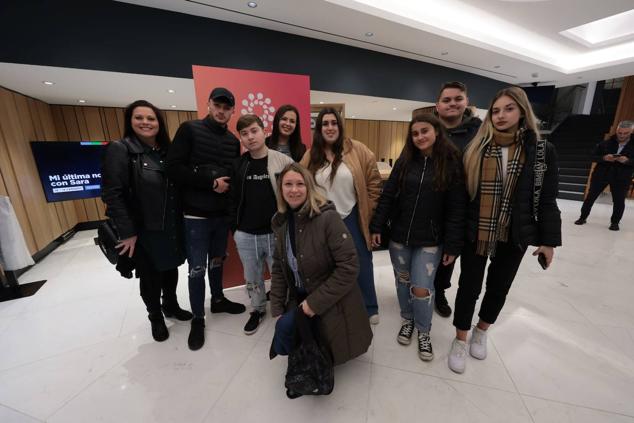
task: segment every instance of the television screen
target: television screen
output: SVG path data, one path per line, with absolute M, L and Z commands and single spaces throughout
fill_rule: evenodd
M 101 193 L 101 163 L 107 142 L 94 141 L 78 142 L 50 142 L 34 141 L 30 143 L 45 195 L 48 202 L 54 202 L 99 197 Z

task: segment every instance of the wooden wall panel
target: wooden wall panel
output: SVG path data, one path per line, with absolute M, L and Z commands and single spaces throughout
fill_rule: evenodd
M 614 135 L 619 122 L 627 120 L 634 120 L 634 75 L 624 78 L 613 124 L 610 129 L 609 136 Z

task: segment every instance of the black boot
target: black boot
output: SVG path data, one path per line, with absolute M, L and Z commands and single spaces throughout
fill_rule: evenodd
M 179 306 L 178 302 L 173 302 L 171 303 L 164 303 L 162 306 L 162 310 L 164 315 L 169 318 L 173 317 L 181 321 L 187 321 L 193 319 L 193 314 L 189 311 L 183 309 Z
M 167 340 L 169 336 L 169 333 L 162 314 L 159 312 L 154 313 L 149 313 L 148 317 L 151 323 L 151 327 L 152 335 L 155 341 L 160 342 Z
M 452 312 L 452 310 L 448 303 L 445 295 L 445 291 L 442 289 L 438 289 L 435 294 L 435 305 L 437 313 L 442 317 L 446 318 L 450 316 Z
M 194 351 L 199 349 L 203 346 L 205 341 L 204 334 L 205 323 L 204 318 L 193 318 L 191 321 L 191 328 L 190 333 L 188 339 L 188 345 L 190 350 Z

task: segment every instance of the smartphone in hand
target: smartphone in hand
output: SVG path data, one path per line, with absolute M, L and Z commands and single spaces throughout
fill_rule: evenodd
M 546 270 L 548 266 L 547 261 L 545 254 L 541 253 L 539 253 L 538 258 L 538 262 L 542 268 L 542 269 Z

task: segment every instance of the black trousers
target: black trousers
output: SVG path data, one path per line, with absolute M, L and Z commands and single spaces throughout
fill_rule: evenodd
M 498 242 L 495 256 L 490 258 L 491 262 L 488 269 L 485 292 L 479 313 L 480 319 L 489 324 L 494 324 L 505 302 L 506 298 L 526 250 L 514 245 L 507 243 Z M 453 325 L 460 330 L 470 330 L 475 306 L 481 291 L 488 257 L 476 255 L 476 243 L 466 243 L 461 254 L 461 271 L 456 299 Z
M 447 289 L 451 286 L 451 279 L 455 265 L 455 261 L 446 267 L 440 263 L 437 269 L 434 281 L 435 292 L 443 291 Z
M 163 295 L 163 304 L 168 307 L 176 305 L 177 303 L 176 291 L 178 279 L 178 272 L 177 268 L 161 271 L 156 269 L 142 246 L 137 242 L 134 257 L 140 288 L 140 294 L 146 306 L 148 313 L 161 313 L 161 291 Z
M 623 215 L 625 207 L 625 199 L 631 182 L 631 178 L 618 178 L 614 177 L 610 178 L 592 177 L 590 187 L 587 196 L 583 203 L 581 211 L 581 218 L 586 219 L 589 215 L 592 207 L 597 198 L 609 184 L 612 196 L 613 204 L 613 210 L 611 218 L 611 223 L 619 223 Z

